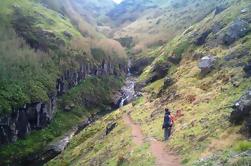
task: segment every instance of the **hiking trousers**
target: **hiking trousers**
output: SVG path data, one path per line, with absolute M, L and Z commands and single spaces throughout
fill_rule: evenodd
M 168 128 L 164 128 L 164 141 L 168 140 L 169 136 L 170 138 L 171 132 L 171 127 L 166 127 Z

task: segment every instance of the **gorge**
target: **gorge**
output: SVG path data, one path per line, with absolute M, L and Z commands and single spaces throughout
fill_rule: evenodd
M 251 97 L 250 92 L 251 74 L 251 4 L 249 0 L 125 0 L 118 2 L 110 0 L 2 0 L 0 8 L 0 166 L 7 166 L 79 166 L 136 166 L 140 165 L 151 166 L 155 165 L 162 166 L 174 165 L 195 166 L 245 166 L 251 164 Z M 163 141 L 163 118 L 166 107 L 170 110 L 174 120 L 171 135 L 167 141 Z

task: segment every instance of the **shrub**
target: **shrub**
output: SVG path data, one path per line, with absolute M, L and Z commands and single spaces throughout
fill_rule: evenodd
M 238 151 L 245 151 L 251 149 L 251 141 L 248 141 L 244 140 L 246 141 L 241 141 L 238 143 L 237 144 L 235 147 L 235 150 Z

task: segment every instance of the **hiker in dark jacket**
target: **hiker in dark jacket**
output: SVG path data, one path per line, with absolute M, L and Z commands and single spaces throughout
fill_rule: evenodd
M 165 111 L 164 120 L 162 128 L 164 129 L 164 141 L 168 140 L 169 136 L 170 138 L 171 133 L 171 129 L 173 124 L 172 124 L 173 122 L 172 121 L 171 114 L 168 108 L 166 108 Z

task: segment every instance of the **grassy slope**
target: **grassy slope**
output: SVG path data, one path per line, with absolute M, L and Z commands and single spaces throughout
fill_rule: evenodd
M 189 31 L 176 37 L 170 43 L 155 51 L 160 55 L 153 63 L 166 61 L 168 56 L 178 51 L 183 58 L 180 64 L 172 67 L 168 74 L 175 80 L 175 84 L 163 91 L 163 80 L 159 80 L 151 84 L 144 88 L 144 95 L 136 101 L 108 116 L 105 118 L 111 118 L 118 122 L 118 127 L 114 129 L 111 135 L 106 137 L 101 140 L 96 137 L 104 132 L 105 124 L 101 121 L 93 125 L 90 129 L 99 127 L 101 122 L 103 127 L 100 131 L 95 131 L 95 134 L 88 135 L 89 131 L 84 131 L 75 138 L 71 146 L 62 154 L 50 163 L 49 165 L 55 164 L 59 165 L 67 161 L 75 161 L 72 163 L 91 163 L 95 160 L 107 161 L 114 160 L 118 162 L 122 159 L 118 154 L 123 154 L 124 165 L 134 165 L 132 158 L 139 155 L 133 150 L 128 148 L 112 149 L 122 140 L 128 140 L 121 147 L 126 147 L 132 144 L 128 141 L 131 136 L 127 132 L 129 131 L 121 121 L 121 117 L 124 112 L 131 112 L 132 118 L 141 125 L 143 132 L 147 135 L 162 140 L 163 132 L 161 129 L 163 118 L 163 111 L 166 106 L 174 110 L 180 110 L 183 115 L 176 120 L 173 135 L 166 145 L 181 156 L 183 165 L 217 165 L 221 164 L 230 165 L 248 165 L 251 159 L 247 157 L 230 157 L 235 153 L 239 153 L 251 148 L 251 142 L 246 139 L 240 132 L 241 126 L 234 126 L 229 123 L 229 117 L 231 109 L 225 107 L 233 104 L 246 90 L 250 88 L 251 78 L 245 78 L 241 67 L 234 66 L 241 61 L 246 62 L 249 57 L 245 56 L 240 59 L 229 62 L 225 62 L 222 58 L 235 50 L 242 50 L 246 48 L 250 50 L 250 34 L 236 42 L 231 49 L 220 45 L 212 48 L 205 45 L 201 46 L 194 46 L 192 42 L 194 40 L 193 33 L 205 29 L 219 21 L 226 24 L 230 23 L 240 15 L 240 10 L 247 6 L 248 0 L 241 3 L 237 3 L 217 16 L 209 15 L 200 22 L 192 26 Z M 218 64 L 215 69 L 205 77 L 201 77 L 199 68 L 197 66 L 197 59 L 193 56 L 200 53 L 206 54 L 212 54 L 218 57 Z M 149 165 L 153 161 L 145 162 L 144 155 L 140 162 L 135 165 Z M 142 75 L 140 79 L 144 80 L 152 66 L 149 66 Z M 91 144 L 87 143 L 94 140 L 96 142 L 94 148 L 90 148 Z M 238 88 L 232 85 L 231 81 L 237 81 L 239 84 Z M 79 140 L 84 139 L 88 136 L 88 141 L 78 144 Z M 105 151 L 111 153 L 104 158 L 101 152 Z M 210 158 L 204 162 L 198 162 L 202 158 Z M 209 42 L 214 41 L 213 37 L 209 37 Z M 119 132 L 123 127 L 123 133 Z M 149 154 L 147 146 L 145 150 Z M 88 152 L 83 151 L 88 148 Z M 111 165 L 121 165 L 112 163 Z
M 71 141 L 70 145 L 64 153 L 48 163 L 47 165 L 59 165 L 109 165 L 113 166 L 120 165 L 139 165 L 149 166 L 153 165 L 154 160 L 150 153 L 148 149 L 150 145 L 146 144 L 139 146 L 132 143 L 131 132 L 129 128 L 125 125 L 122 119 L 122 115 L 126 112 L 126 107 L 122 110 L 118 110 L 106 116 L 98 121 L 93 125 L 89 127 L 84 130 Z M 117 126 L 110 134 L 106 136 L 104 135 L 106 126 L 110 122 L 116 122 Z
M 0 114 L 11 111 L 10 107 L 20 107 L 29 102 L 46 101 L 49 93 L 53 92 L 56 80 L 59 73 L 59 65 L 55 60 L 54 62 L 50 54 L 40 52 L 36 52 L 29 47 L 24 41 L 17 36 L 12 28 L 13 14 L 15 9 L 21 11 L 22 15 L 27 18 L 31 16 L 36 20 L 32 26 L 32 29 L 42 29 L 53 33 L 59 39 L 64 41 L 68 46 L 71 41 L 62 33 L 65 31 L 71 33 L 73 38 L 81 37 L 81 35 L 72 25 L 68 19 L 63 19 L 59 17 L 58 13 L 48 10 L 34 2 L 23 0 L 21 1 L 3 1 L 1 7 L 0 14 L 1 24 L 0 29 L 1 41 L 0 45 L 1 49 L 1 82 L 1 106 L 4 107 L 0 110 Z

